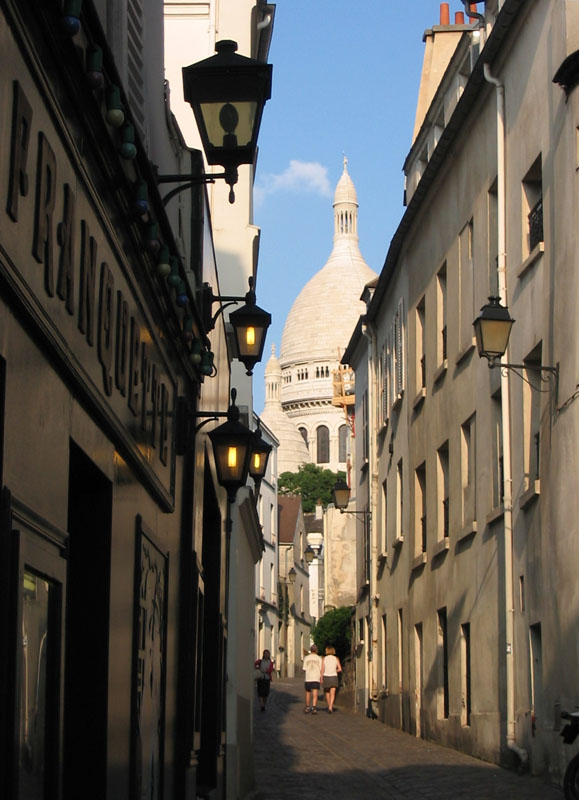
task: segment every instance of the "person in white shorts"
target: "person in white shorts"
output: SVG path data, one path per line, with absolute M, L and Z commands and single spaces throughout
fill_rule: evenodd
M 314 643 L 310 649 L 310 653 L 306 655 L 303 661 L 303 670 L 305 673 L 305 713 L 317 714 L 317 703 L 321 680 L 322 659 L 318 654 L 318 648 Z

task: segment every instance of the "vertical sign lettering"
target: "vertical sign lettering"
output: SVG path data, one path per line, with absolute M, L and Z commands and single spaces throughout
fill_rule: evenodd
M 29 189 L 29 180 L 26 168 L 32 118 L 32 109 L 18 82 L 14 80 L 13 87 L 13 109 L 11 139 L 11 146 L 7 211 L 13 221 L 18 221 L 18 204 L 19 196 L 27 197 Z
M 56 162 L 55 155 L 44 134 L 40 131 L 39 136 L 37 176 L 36 181 L 36 206 L 33 245 L 33 254 L 38 263 L 44 263 L 45 269 L 45 290 L 50 297 L 54 296 L 53 253 L 53 218 L 56 196 Z
M 107 263 L 103 262 L 101 266 L 101 273 L 99 303 L 98 348 L 98 357 L 102 367 L 104 390 L 108 397 L 112 394 L 112 378 L 111 374 L 113 343 L 113 314 L 114 292 L 114 278 Z

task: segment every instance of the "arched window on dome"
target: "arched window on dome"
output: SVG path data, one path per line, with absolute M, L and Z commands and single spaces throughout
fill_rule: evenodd
M 317 464 L 325 463 L 329 463 L 329 430 L 327 426 L 321 425 L 316 429 L 317 453 Z
M 304 427 L 299 427 L 299 431 L 309 451 L 308 433 L 307 429 Z
M 338 433 L 339 439 L 339 457 L 338 459 L 340 463 L 346 463 L 347 458 L 348 435 L 349 431 L 348 426 L 345 424 L 340 426 Z

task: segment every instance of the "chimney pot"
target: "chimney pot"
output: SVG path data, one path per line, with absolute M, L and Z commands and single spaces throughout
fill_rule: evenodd
M 446 26 L 450 24 L 450 4 L 447 2 L 440 2 L 440 26 Z
M 459 12 L 455 12 L 455 24 L 458 25 L 463 25 L 465 22 L 464 12 L 460 11 Z

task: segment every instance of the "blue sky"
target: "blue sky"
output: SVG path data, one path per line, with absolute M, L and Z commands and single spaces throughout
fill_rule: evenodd
M 276 0 L 275 24 L 269 61 L 273 64 L 273 95 L 266 105 L 260 134 L 254 221 L 262 230 L 257 291 L 257 304 L 273 314 L 263 361 L 254 371 L 254 409 L 260 414 L 264 404 L 263 371 L 274 342 L 278 356 L 285 319 L 302 287 L 324 265 L 332 249 L 333 227 L 332 199 L 336 184 L 342 172 L 344 154 L 358 194 L 360 249 L 369 266 L 380 273 L 391 238 L 404 212 L 402 167 L 411 143 L 424 48 L 423 31 L 439 22 L 439 0 L 369 0 L 363 4 L 347 0 Z M 451 18 L 464 7 L 460 0 L 450 0 Z

